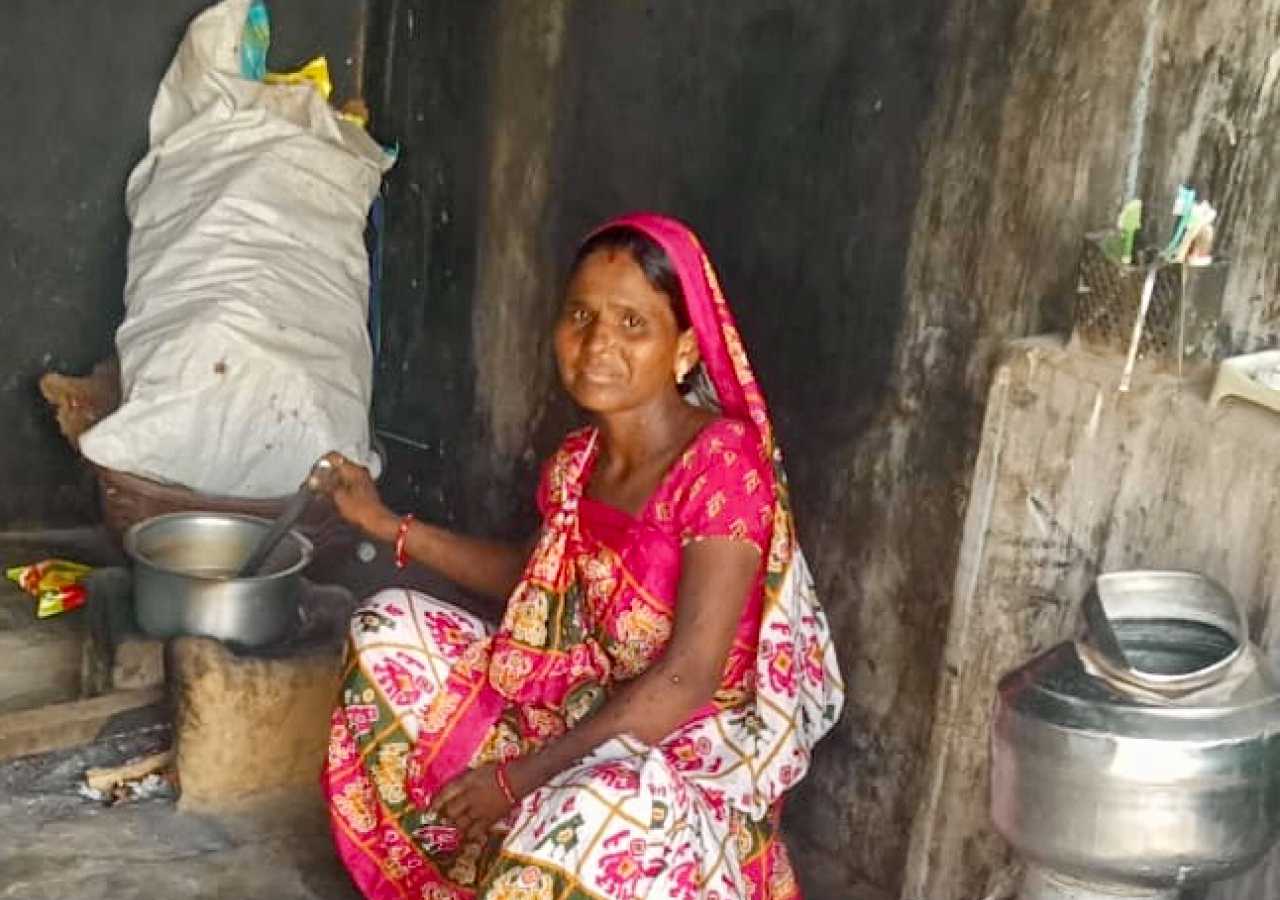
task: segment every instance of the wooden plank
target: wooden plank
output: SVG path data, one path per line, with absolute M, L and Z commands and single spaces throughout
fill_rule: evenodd
M 82 652 L 85 636 L 84 612 L 80 610 L 45 619 L 36 619 L 36 600 L 6 579 L 0 582 L 0 714 L 71 700 L 81 695 L 81 674 Z M 42 558 L 32 553 L 27 560 Z
M 92 742 L 111 718 L 125 711 L 155 704 L 164 698 L 165 692 L 161 686 L 147 689 L 114 692 L 99 697 L 56 704 L 39 708 L 0 715 L 0 760 L 66 749 Z
M 174 751 L 170 749 L 133 760 L 123 765 L 103 768 L 88 769 L 85 773 L 85 783 L 90 789 L 101 792 L 108 792 L 117 785 L 129 781 L 133 781 L 160 770 L 172 764 L 174 760 Z

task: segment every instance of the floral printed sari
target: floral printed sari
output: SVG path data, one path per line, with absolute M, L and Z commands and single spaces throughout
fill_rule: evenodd
M 692 233 L 677 221 L 654 216 L 632 216 L 613 222 L 640 230 L 663 246 L 680 278 L 702 358 L 702 395 L 723 413 L 694 439 L 635 518 L 584 496 L 598 447 L 594 428 L 572 434 L 546 466 L 538 494 L 544 527 L 496 633 L 468 614 L 414 591 L 387 591 L 367 601 L 352 622 L 352 649 L 323 778 L 340 856 L 368 898 L 524 900 L 656 898 L 786 900 L 799 895 L 777 827 L 782 796 L 807 770 L 811 750 L 837 718 L 844 695 L 830 636 L 796 540 L 785 480 L 766 409 L 710 263 Z M 612 740 L 526 797 L 485 841 L 470 841 L 424 810 L 437 790 L 467 768 L 531 753 L 601 708 L 617 685 L 644 672 L 661 654 L 671 633 L 683 544 L 718 535 L 751 541 L 762 550 L 761 566 L 714 700 L 656 747 L 623 736 Z

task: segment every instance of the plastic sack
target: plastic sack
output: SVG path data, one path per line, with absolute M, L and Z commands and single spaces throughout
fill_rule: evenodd
M 392 158 L 360 128 L 329 107 L 311 82 L 272 85 L 242 77 L 238 48 L 250 1 L 225 0 L 194 19 L 158 91 L 150 119 L 151 149 L 129 177 L 126 198 L 131 225 L 124 321 L 117 334 L 123 400 L 120 408 L 80 436 L 81 453 L 99 466 L 207 493 L 248 498 L 276 497 L 294 492 L 318 457 L 334 449 L 378 472 L 379 462 L 371 450 L 369 416 L 372 387 L 372 355 L 367 325 L 369 267 L 364 235 L 367 213 Z

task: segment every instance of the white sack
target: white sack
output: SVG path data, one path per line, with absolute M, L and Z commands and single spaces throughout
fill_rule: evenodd
M 278 496 L 295 490 L 318 457 L 334 449 L 377 470 L 368 432 L 373 360 L 367 328 L 369 273 L 363 235 L 367 212 L 391 159 L 363 130 L 337 116 L 311 86 L 269 86 L 238 75 L 238 43 L 250 0 L 227 0 L 203 12 L 192 24 L 159 89 L 150 118 L 151 149 L 129 178 L 126 200 L 131 226 L 124 322 L 117 334 L 124 401 L 119 410 L 82 435 L 80 450 L 98 465 L 215 494 L 248 497 Z

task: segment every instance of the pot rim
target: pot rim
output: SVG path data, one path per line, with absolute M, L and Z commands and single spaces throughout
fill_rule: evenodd
M 122 542 L 125 553 L 135 565 L 144 566 L 154 571 L 175 575 L 205 583 L 254 583 L 281 580 L 297 576 L 310 565 L 314 557 L 314 546 L 311 540 L 295 528 L 288 530 L 286 537 L 293 540 L 299 548 L 300 558 L 295 564 L 283 570 L 249 577 L 222 577 L 202 574 L 160 563 L 144 553 L 139 544 L 145 532 L 159 524 L 172 520 L 213 519 L 223 521 L 229 520 L 251 522 L 269 528 L 272 523 L 271 519 L 240 513 L 194 510 L 160 514 L 138 521 L 126 531 Z
M 1127 569 L 1101 573 L 1095 581 L 1099 599 L 1112 623 L 1150 617 L 1124 608 L 1135 603 L 1140 607 L 1154 586 L 1163 586 L 1190 594 L 1198 592 L 1207 602 L 1195 615 L 1187 611 L 1168 615 L 1170 619 L 1212 625 L 1227 634 L 1236 644 L 1232 651 L 1209 665 L 1188 672 L 1168 674 L 1142 670 L 1133 666 L 1121 667 L 1086 641 L 1077 641 L 1079 653 L 1105 677 L 1122 688 L 1126 685 L 1175 696 L 1203 688 L 1215 683 L 1240 661 L 1250 644 L 1250 630 L 1243 607 L 1236 598 L 1214 579 L 1198 571 L 1171 569 Z

